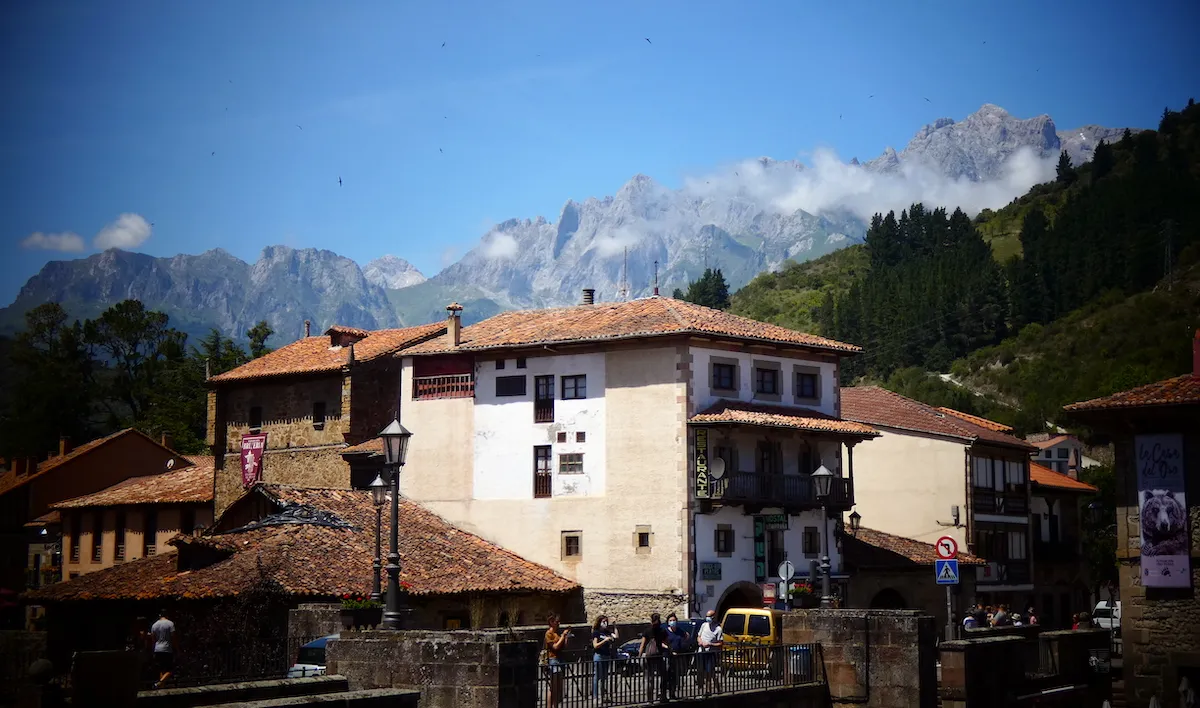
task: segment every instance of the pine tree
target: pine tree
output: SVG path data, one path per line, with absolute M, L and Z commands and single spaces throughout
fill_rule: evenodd
M 1094 151 L 1091 163 L 1092 165 L 1092 182 L 1100 180 L 1111 172 L 1114 165 L 1114 158 L 1112 147 L 1102 139 L 1098 143 Z
M 1075 181 L 1076 175 L 1071 159 L 1065 150 L 1060 152 L 1060 157 L 1056 168 L 1057 182 L 1069 185 Z
M 274 331 L 265 320 L 261 320 L 253 327 L 248 332 L 250 351 L 251 358 L 258 358 L 268 353 L 272 350 L 266 346 L 266 342 L 274 332 Z
M 1132 149 L 1133 143 L 1133 137 L 1129 128 L 1126 128 L 1123 132 L 1122 137 L 1119 143 L 1120 147 L 1125 150 L 1129 150 Z

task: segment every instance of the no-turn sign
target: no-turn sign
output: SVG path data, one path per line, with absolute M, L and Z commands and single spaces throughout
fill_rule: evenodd
M 956 558 L 958 551 L 957 541 L 953 538 L 948 536 L 942 536 L 936 542 L 935 547 L 937 556 L 942 559 L 951 559 Z

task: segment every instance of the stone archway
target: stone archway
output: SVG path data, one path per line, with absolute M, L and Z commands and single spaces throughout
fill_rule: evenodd
M 906 609 L 910 607 L 901 593 L 893 588 L 889 587 L 881 590 L 871 599 L 869 609 Z
M 763 604 L 763 596 L 762 589 L 756 584 L 745 581 L 732 583 L 723 593 L 716 606 L 717 618 L 718 622 L 722 621 L 726 611 L 732 608 L 739 607 L 761 608 Z

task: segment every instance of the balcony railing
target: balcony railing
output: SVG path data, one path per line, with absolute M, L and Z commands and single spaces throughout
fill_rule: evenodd
M 738 472 L 713 481 L 711 487 L 712 499 L 728 503 L 752 505 L 817 508 L 823 502 L 816 496 L 812 478 L 807 475 L 770 473 Z M 824 501 L 830 508 L 849 508 L 853 503 L 853 490 L 851 480 L 835 477 L 831 482 L 829 498 Z
M 977 568 L 976 580 L 978 584 L 999 584 L 1003 585 L 1026 584 L 1031 582 L 1030 564 L 1026 561 L 1001 561 L 999 562 L 991 562 Z
M 1027 498 L 1021 494 L 998 492 L 987 490 L 975 489 L 973 495 L 974 513 L 1005 515 L 1028 515 L 1029 506 Z
M 61 577 L 61 569 L 50 567 L 44 567 L 40 569 L 26 568 L 26 585 L 28 589 L 34 589 L 57 583 Z
M 414 399 L 473 398 L 475 385 L 473 374 L 457 374 L 455 375 L 445 375 L 421 377 L 414 378 Z

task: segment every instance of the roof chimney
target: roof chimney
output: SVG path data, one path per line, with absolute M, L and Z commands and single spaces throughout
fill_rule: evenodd
M 160 441 L 162 446 L 169 449 L 173 449 L 173 437 L 170 433 L 162 432 Z
M 654 275 L 653 296 L 659 296 L 658 267 L 658 262 L 656 259 L 654 262 Z
M 1200 329 L 1196 330 L 1193 342 L 1193 376 L 1200 377 Z
M 460 343 L 461 329 L 461 320 L 460 313 L 464 308 L 455 301 L 446 308 L 449 313 L 447 325 L 447 335 L 450 345 L 454 347 L 458 347 Z
M 311 336 L 311 324 L 310 320 L 304 320 L 304 337 L 307 338 Z
M 12 462 L 12 469 L 17 477 L 23 476 L 26 474 L 27 466 L 27 460 L 23 457 L 17 457 Z
M 594 304 L 594 300 L 595 290 L 591 288 L 584 288 L 582 291 L 582 305 L 590 305 Z
M 70 452 L 72 448 L 69 436 L 60 436 L 59 441 L 59 449 L 58 456 L 64 456 Z
M 347 359 L 346 366 L 352 366 L 355 362 L 355 342 L 351 341 L 348 347 Z
M 1073 447 L 1070 450 L 1067 472 L 1067 476 L 1073 479 L 1078 479 L 1078 471 L 1080 464 L 1080 450 Z

